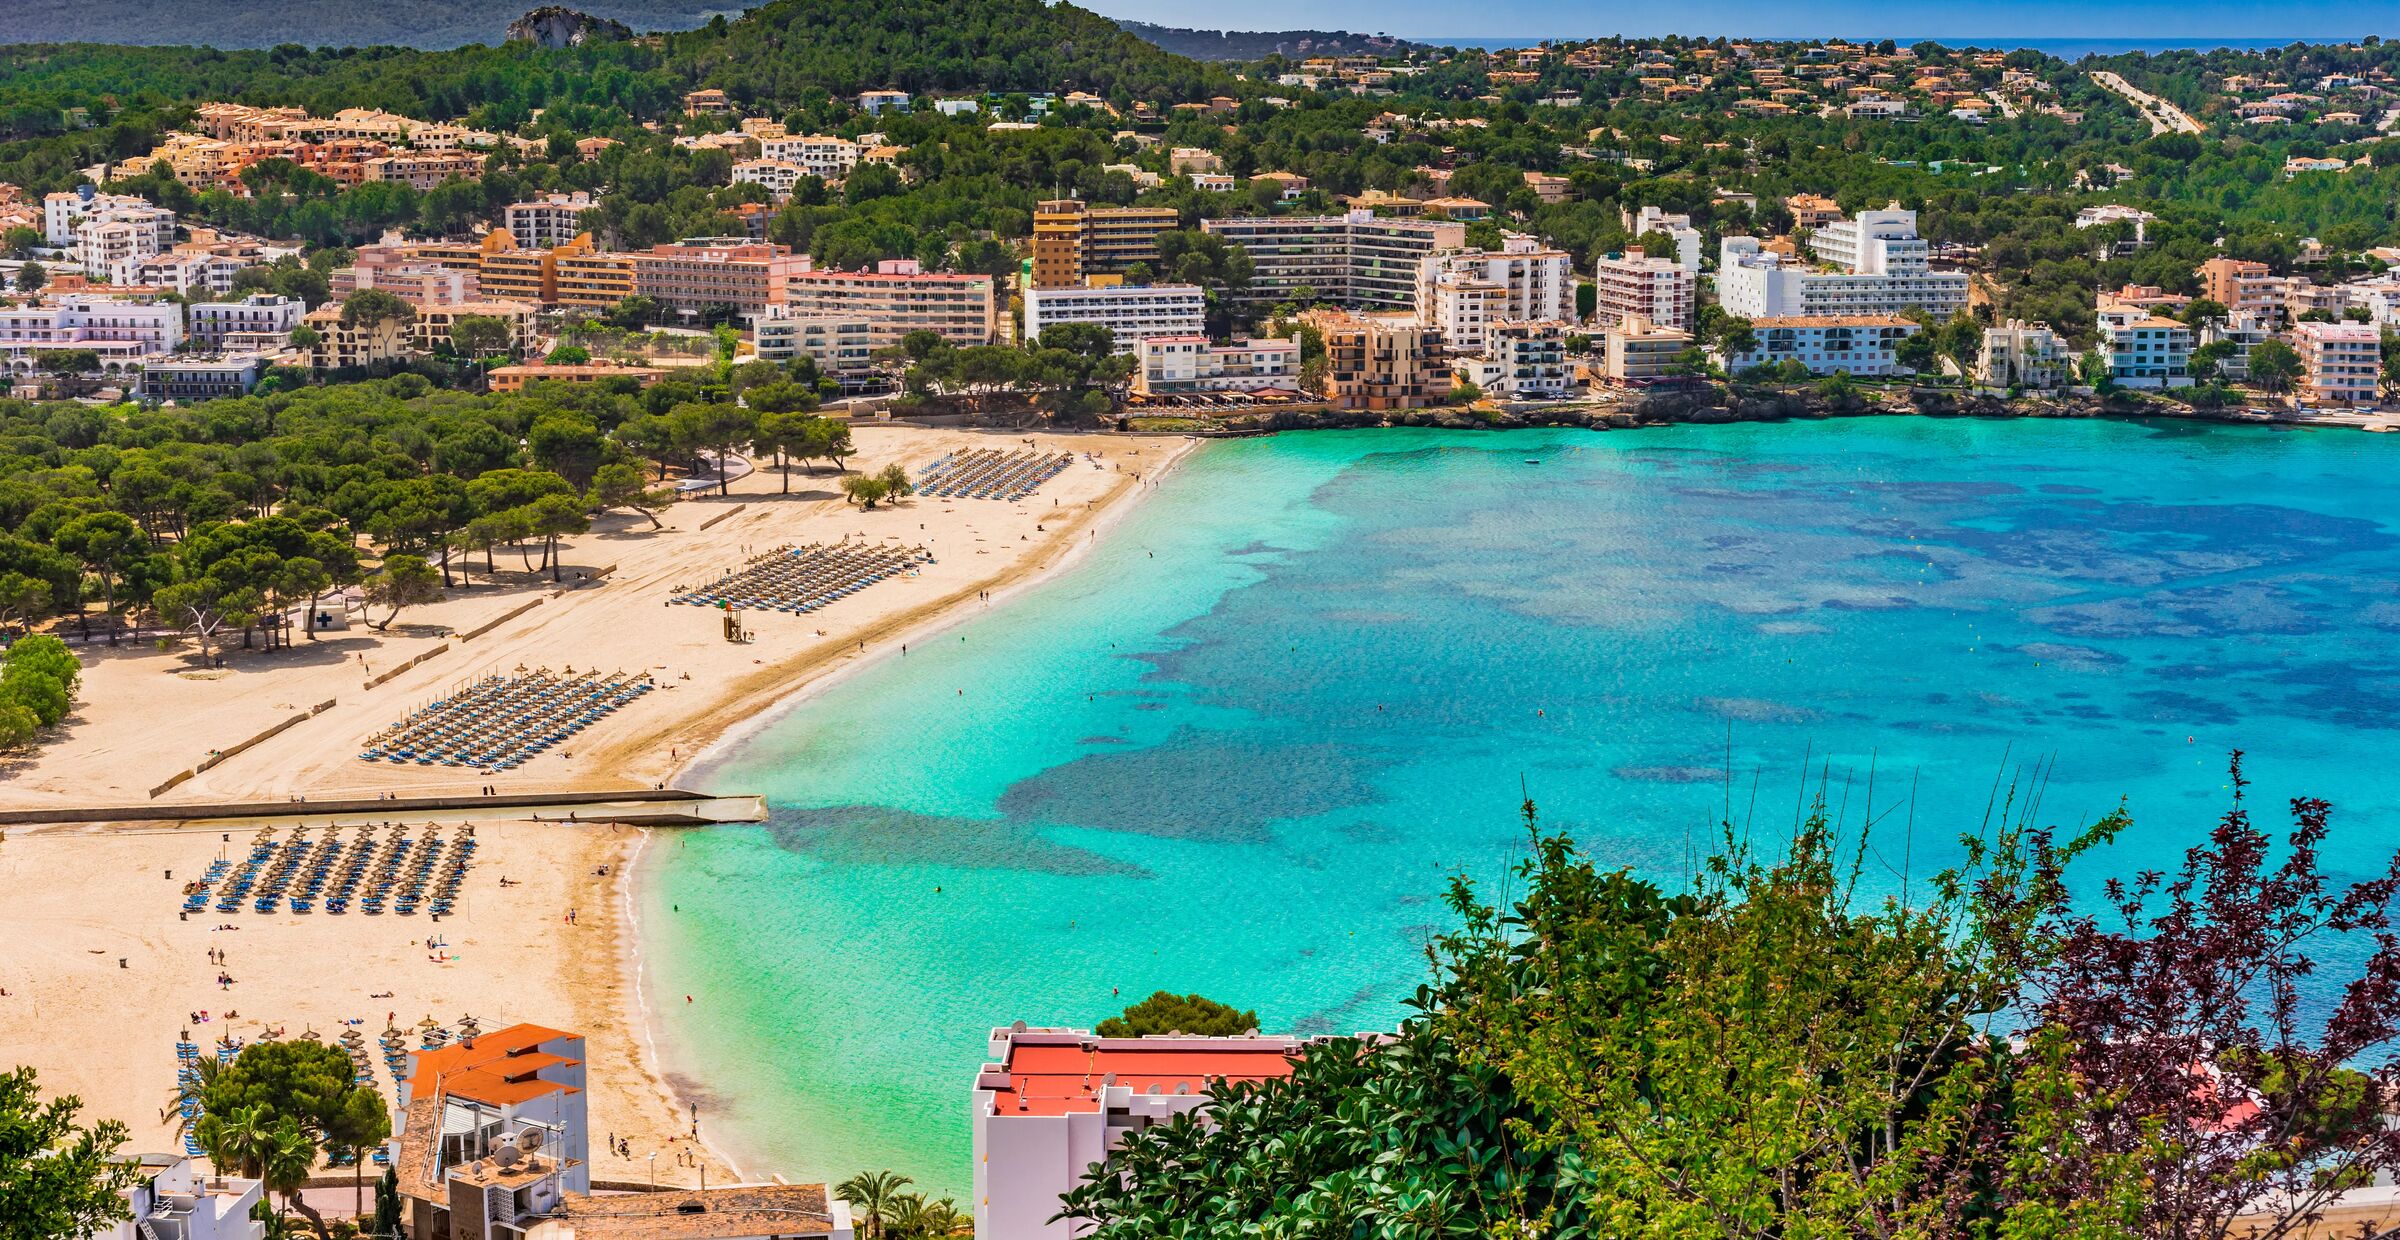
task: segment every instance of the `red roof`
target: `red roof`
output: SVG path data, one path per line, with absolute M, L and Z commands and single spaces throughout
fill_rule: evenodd
M 1053 1116 L 1100 1110 L 1103 1085 L 1112 1073 L 1117 1086 L 1137 1094 L 1174 1095 L 1182 1085 L 1192 1094 L 1206 1094 L 1214 1080 L 1261 1080 L 1288 1077 L 1293 1070 L 1290 1044 L 1277 1038 L 1193 1050 L 1188 1044 L 1148 1047 L 1117 1039 L 1095 1039 L 1079 1045 L 1014 1045 L 1007 1064 L 995 1069 L 1006 1074 L 1006 1084 L 992 1090 L 996 1114 Z
M 509 1105 L 553 1092 L 572 1092 L 572 1087 L 539 1078 L 536 1074 L 549 1067 L 572 1065 L 578 1061 L 538 1050 L 542 1044 L 576 1036 L 531 1024 L 521 1024 L 435 1049 L 415 1053 L 409 1084 L 411 1098 L 426 1097 L 437 1091 L 494 1105 Z

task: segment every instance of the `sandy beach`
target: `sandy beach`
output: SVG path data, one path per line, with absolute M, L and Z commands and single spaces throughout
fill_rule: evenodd
M 382 633 L 364 626 L 384 613 L 354 613 L 353 627 L 272 652 L 229 650 L 222 668 L 203 667 L 195 647 L 91 646 L 74 714 L 30 756 L 0 768 L 0 809 L 417 794 L 622 789 L 667 781 L 698 749 L 816 678 L 1040 573 L 1091 536 L 1101 516 L 1172 464 L 1190 441 L 1042 434 L 1040 449 L 1075 454 L 1077 463 L 1022 502 L 914 498 L 866 512 L 840 498 L 831 475 L 792 470 L 788 495 L 771 466 L 733 483 L 729 495 L 691 498 L 660 514 L 659 530 L 639 515 L 612 514 L 563 544 L 559 585 L 505 549 L 493 557 L 498 579 L 454 557 L 457 585 L 442 602 L 405 611 Z M 662 688 L 561 747 L 507 774 L 363 762 L 356 755 L 372 734 L 473 677 L 525 667 L 650 673 Z M 845 540 L 927 547 L 936 559 L 915 575 L 883 582 L 812 614 L 746 613 L 753 643 L 727 643 L 715 610 L 666 603 L 677 586 L 696 586 L 777 547 Z M 1024 435 L 859 426 L 851 468 L 872 472 L 896 461 L 914 470 L 960 447 L 1019 448 Z M 322 712 L 152 798 L 152 790 L 212 755 L 325 703 Z M 381 683 L 368 683 L 417 657 L 424 661 Z
M 1192 445 L 1188 440 L 1040 434 L 1031 446 L 1076 456 L 1071 467 L 1023 502 L 917 499 L 865 512 L 841 499 L 831 474 L 761 467 L 721 496 L 691 497 L 658 516 L 612 515 L 562 546 L 562 583 L 523 568 L 512 551 L 452 567 L 465 584 L 378 632 L 361 622 L 277 652 L 228 650 L 223 667 L 205 667 L 193 647 L 97 646 L 85 652 L 85 679 L 70 721 L 31 756 L 0 768 L 0 810 L 261 801 L 303 807 L 339 797 L 615 790 L 671 783 L 717 742 L 770 718 L 818 687 L 984 607 L 1070 561 Z M 589 1050 L 596 1179 L 647 1182 L 653 1149 L 660 1183 L 696 1183 L 686 1103 L 663 1084 L 636 980 L 642 968 L 632 894 L 641 827 L 476 820 L 481 850 L 454 914 L 433 925 L 423 916 L 179 914 L 181 885 L 222 853 L 242 857 L 252 831 L 64 824 L 9 828 L 0 848 L 0 935 L 16 947 L 0 964 L 0 1063 L 34 1065 L 48 1091 L 80 1094 L 91 1117 L 125 1120 L 139 1150 L 179 1148 L 166 1115 L 176 1035 L 256 1037 L 263 1026 L 333 1038 L 352 1019 L 371 1041 L 390 1013 L 402 1027 L 474 1014 L 488 1030 L 523 1019 L 584 1033 Z M 367 736 L 471 677 L 523 667 L 649 673 L 661 689 L 507 774 L 359 761 Z M 779 546 L 845 540 L 927 547 L 934 562 L 808 615 L 746 614 L 752 641 L 726 642 L 717 611 L 667 604 L 668 597 Z M 961 447 L 1021 448 L 1024 434 L 858 426 L 850 468 L 873 472 L 896 460 L 914 470 Z M 212 755 L 304 714 L 278 734 L 152 795 Z M 633 1159 L 598 1154 L 609 1135 L 631 1139 Z M 712 1183 L 737 1170 L 700 1145 Z M 210 949 L 222 949 L 233 986 L 220 988 Z
M 477 825 L 481 848 L 455 914 L 434 925 L 424 916 L 201 914 L 179 919 L 181 880 L 196 876 L 213 856 L 246 852 L 251 832 L 65 827 L 12 829 L 0 847 L 0 935 L 13 945 L 0 964 L 0 1061 L 34 1065 L 47 1092 L 79 1094 L 90 1118 L 120 1118 L 132 1129 L 131 1147 L 148 1152 L 180 1148 L 164 1110 L 175 1081 L 173 1041 L 184 1032 L 205 1046 L 228 1034 L 249 1041 L 270 1027 L 297 1038 L 311 1029 L 330 1042 L 353 1019 L 372 1044 L 388 1017 L 410 1032 L 425 1017 L 454 1028 L 460 1016 L 475 1015 L 487 1029 L 527 1020 L 586 1035 L 594 1132 L 628 1137 L 639 1154 L 693 1148 L 651 1066 L 630 998 L 628 927 L 619 894 L 623 867 L 643 832 L 629 827 L 501 822 Z M 595 1178 L 646 1179 L 647 1159 L 602 1158 L 595 1142 Z M 659 1158 L 661 1182 L 697 1182 L 669 1153 Z M 375 1082 L 388 1099 L 397 1087 L 378 1057 Z M 727 1177 L 725 1164 L 711 1159 L 711 1177 Z

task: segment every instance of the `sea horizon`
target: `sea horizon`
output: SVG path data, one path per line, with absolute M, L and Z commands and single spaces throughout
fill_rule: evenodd
M 2400 792 L 2374 776 L 2395 672 L 2360 656 L 2400 617 L 2376 582 L 2400 574 L 2400 539 L 2366 499 L 2400 447 L 2379 436 L 2155 424 L 1900 419 L 1620 432 L 1331 432 L 1205 445 L 1075 568 L 822 692 L 724 754 L 708 781 L 769 796 L 768 824 L 675 833 L 645 868 L 645 942 L 660 1003 L 662 1064 L 739 1162 L 830 1180 L 889 1166 L 937 1193 L 966 1193 L 970 1084 L 989 1030 L 1016 1021 L 1083 1028 L 1161 987 L 1257 1008 L 1265 1029 L 1310 1034 L 1392 1028 L 1421 980 L 1447 874 L 1496 882 L 1521 853 L 1520 786 L 1600 859 L 1672 884 L 1727 816 L 1776 829 L 1818 782 L 1854 817 L 1872 777 L 1878 814 L 1906 797 L 1917 826 L 1897 847 L 1917 875 L 1945 863 L 1998 784 L 2040 794 L 2040 818 L 2070 827 L 2129 802 L 2137 824 L 2115 857 L 2148 860 L 2195 842 L 2224 807 L 2227 752 L 2245 747 L 2262 813 L 2299 794 L 2336 801 L 2336 868 L 2373 869 L 2374 840 L 2400 824 Z
M 2109 56 L 2136 52 L 2153 53 L 2183 50 L 2260 50 L 2286 47 L 2294 44 L 2335 45 L 2355 42 L 2363 36 L 2195 37 L 2079 37 L 2033 38 L 1995 35 L 1977 36 L 1854 36 L 1852 41 L 1876 43 L 1887 37 L 1902 47 L 1929 40 L 1948 47 L 1999 50 L 2034 49 L 2070 61 L 2089 55 Z M 1604 32 L 1573 35 L 1463 36 L 1391 36 L 1429 45 L 1494 50 L 1524 46 L 1550 40 L 1566 42 L 1608 37 Z M 1777 41 L 1835 36 L 1782 35 L 1768 36 L 1729 36 L 1724 37 Z M 1667 37 L 1666 35 L 1628 36 L 1637 39 Z M 1686 37 L 1715 38 L 1712 34 Z

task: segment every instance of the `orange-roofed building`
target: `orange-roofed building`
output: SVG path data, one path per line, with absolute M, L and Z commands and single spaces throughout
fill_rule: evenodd
M 404 1153 L 419 1148 L 412 1139 L 421 1135 L 430 1141 L 434 1168 L 464 1165 L 487 1157 L 506 1135 L 537 1127 L 547 1133 L 547 1149 L 565 1160 L 560 1182 L 571 1192 L 588 1192 L 588 1137 L 584 1037 L 526 1023 L 458 1040 L 439 1049 L 412 1052 L 410 1075 L 400 1088 L 401 1129 L 396 1137 Z M 437 1133 L 411 1133 L 421 1111 L 437 1124 Z
M 589 1196 L 583 1037 L 533 1025 L 517 1025 L 435 1050 L 413 1052 L 411 1070 L 402 1084 L 392 1163 L 403 1205 L 402 1240 L 856 1240 L 850 1206 L 824 1184 L 751 1183 Z
M 1173 1035 L 1108 1039 L 1073 1029 L 1031 1029 L 1021 1024 L 991 1031 L 989 1058 L 976 1079 L 973 1108 L 974 1200 L 975 1234 L 980 1240 L 1069 1240 L 1082 1230 L 1066 1221 L 1053 1222 L 1062 1195 L 1083 1183 L 1088 1168 L 1106 1159 L 1123 1137 L 1207 1105 L 1217 1082 L 1284 1079 L 1310 1047 L 1347 1039 L 1255 1035 L 1223 1037 Z

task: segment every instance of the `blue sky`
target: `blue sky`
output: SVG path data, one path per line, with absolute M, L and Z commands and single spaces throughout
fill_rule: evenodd
M 2400 8 L 2390 4 L 2313 0 L 2277 5 L 2199 0 L 2122 0 L 2103 6 L 2083 0 L 1953 0 L 1935 5 L 1918 0 L 1837 0 L 1816 6 L 1758 0 L 1686 0 L 1678 4 L 1600 5 L 1562 0 L 1493 0 L 1464 4 L 1451 0 L 1222 0 L 1201 7 L 1173 0 L 1084 0 L 1107 15 L 1185 27 L 1255 30 L 1308 28 L 1357 30 L 1407 36 L 1508 37 L 1688 34 L 1766 37 L 1818 35 L 1966 38 L 2128 38 L 2182 40 L 2217 38 L 2355 37 L 2369 33 L 2400 34 Z

